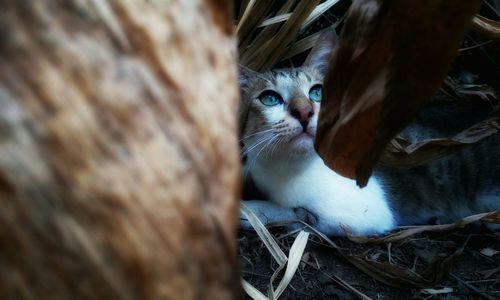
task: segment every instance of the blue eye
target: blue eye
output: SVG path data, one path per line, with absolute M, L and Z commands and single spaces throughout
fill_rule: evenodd
M 274 91 L 270 90 L 266 90 L 261 93 L 258 98 L 262 104 L 263 104 L 267 106 L 273 106 L 284 103 L 282 98 L 281 95 Z
M 318 84 L 312 87 L 309 92 L 309 96 L 310 100 L 317 102 L 320 102 L 322 99 L 322 85 Z

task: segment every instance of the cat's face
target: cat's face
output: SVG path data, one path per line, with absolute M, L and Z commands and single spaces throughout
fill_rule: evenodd
M 317 123 L 322 95 L 322 85 L 323 75 L 316 69 L 309 67 L 275 70 L 262 73 L 251 72 L 247 74 L 244 82 L 241 86 L 242 94 L 242 109 L 246 110 L 239 116 L 245 120 L 240 123 L 244 154 L 253 154 L 254 157 L 259 156 L 268 157 L 288 155 L 304 155 L 310 153 L 314 153 L 313 140 L 316 133 Z
M 337 45 L 337 37 L 333 29 L 326 29 L 322 35 L 318 38 L 316 46 L 311 50 L 302 67 L 269 71 L 264 73 L 258 73 L 242 67 L 240 73 L 241 102 L 239 116 L 241 143 L 243 147 L 243 156 L 253 156 L 254 160 L 260 157 L 269 157 L 267 158 L 298 156 L 315 153 L 313 142 L 316 132 L 319 111 L 322 98 L 322 82 L 331 54 Z

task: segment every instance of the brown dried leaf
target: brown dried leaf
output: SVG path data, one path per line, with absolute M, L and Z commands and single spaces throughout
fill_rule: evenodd
M 390 243 L 395 243 L 400 242 L 410 237 L 420 233 L 427 232 L 438 232 L 447 231 L 459 228 L 462 228 L 469 224 L 479 221 L 484 221 L 493 219 L 500 218 L 500 213 L 496 212 L 490 212 L 473 215 L 463 218 L 451 224 L 435 225 L 426 225 L 410 227 L 410 228 L 395 232 L 382 237 L 372 237 L 354 236 L 350 234 L 346 235 L 350 240 L 359 243 L 371 243 L 375 244 Z
M 458 257 L 462 253 L 462 249 L 458 249 L 456 252 L 449 256 L 444 256 L 436 257 L 434 261 L 420 274 L 404 268 L 385 262 L 372 261 L 360 256 L 349 255 L 346 258 L 358 268 L 373 278 L 388 285 L 399 288 L 419 288 L 432 287 L 441 281 L 444 277 L 448 275 L 453 263 Z
M 469 239 L 467 239 L 462 247 L 458 249 L 451 255 L 436 255 L 432 261 L 422 273 L 416 273 L 409 269 L 407 269 L 384 262 L 375 262 L 359 256 L 353 257 L 355 256 L 345 257 L 352 263 L 367 274 L 380 281 L 391 286 L 402 288 L 424 288 L 434 286 L 441 281 L 444 277 L 448 275 L 454 262 L 462 253 Z
M 460 150 L 469 145 L 475 143 L 500 132 L 500 117 L 495 117 L 483 121 L 470 127 L 451 138 L 439 138 L 426 140 L 414 143 L 412 143 L 398 136 L 388 144 L 380 159 L 380 163 L 385 165 L 397 167 L 412 167 L 427 163 L 433 160 L 438 159 L 454 152 Z
M 387 262 L 378 262 L 365 256 L 359 255 L 354 255 L 345 250 L 319 231 L 307 224 L 300 222 L 312 232 L 331 246 L 338 254 L 346 259 L 353 264 L 357 268 L 373 278 L 388 285 L 400 288 L 425 288 L 434 286 L 446 276 L 448 275 L 453 263 L 463 251 L 465 245 L 448 256 L 444 256 L 436 255 L 426 268 L 422 273 L 417 273 L 411 270 L 391 264 Z M 354 241 L 363 243 L 367 242 L 382 243 L 396 242 L 426 230 L 418 230 L 414 230 L 402 231 L 401 237 L 396 233 L 388 235 L 393 238 L 371 238 L 355 237 Z M 463 227 L 467 224 L 495 215 L 493 212 L 468 217 L 460 220 L 453 224 L 444 226 L 438 230 L 448 230 L 459 227 Z M 428 225 L 427 230 L 437 229 L 437 227 L 432 228 Z M 351 235 L 349 238 L 353 239 Z
M 322 105 L 315 144 L 316 148 L 326 164 L 342 175 L 356 179 L 360 186 L 365 186 L 373 167 L 387 144 L 412 118 L 420 108 L 438 88 L 442 81 L 476 9 L 479 1 L 463 0 L 454 1 L 436 0 L 416 0 L 406 1 L 384 0 L 360 0 L 354 2 L 348 13 L 342 34 L 339 47 L 332 58 L 325 80 L 325 98 Z
M 477 272 L 482 274 L 484 279 L 487 279 L 493 275 L 498 272 L 500 272 L 500 267 L 498 267 L 491 269 Z
M 459 85 L 455 80 L 448 76 L 439 90 L 446 95 L 456 100 L 461 101 L 469 101 L 475 98 L 478 98 L 484 101 L 489 101 L 496 98 L 495 91 L 491 86 L 484 84 L 465 84 Z
M 500 212 L 497 212 L 497 213 L 486 216 L 480 220 L 484 223 L 496 224 L 500 224 Z
M 481 250 L 480 253 L 486 256 L 491 257 L 497 255 L 500 251 L 490 248 L 485 248 Z
M 500 22 L 494 21 L 479 15 L 477 15 L 473 18 L 472 27 L 473 29 L 487 37 L 497 41 L 500 41 Z

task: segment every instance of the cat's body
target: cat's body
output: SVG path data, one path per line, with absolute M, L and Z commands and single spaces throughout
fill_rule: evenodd
M 436 216 L 442 222 L 447 222 L 476 213 L 500 209 L 500 136 L 492 137 L 454 154 L 425 165 L 409 169 L 394 169 L 380 166 L 376 168 L 367 186 L 361 190 L 354 181 L 340 176 L 327 167 L 313 149 L 313 143 L 320 103 L 315 101 L 317 85 L 322 81 L 322 74 L 311 66 L 300 68 L 272 71 L 261 74 L 247 74 L 242 83 L 242 112 L 240 116 L 244 149 L 247 156 L 246 173 L 272 202 L 256 201 L 246 201 L 247 205 L 263 219 L 268 222 L 283 220 L 299 215 L 296 208 L 303 208 L 310 214 L 307 218 L 318 229 L 328 235 L 343 235 L 345 228 L 357 235 L 366 235 L 383 233 L 398 226 L 425 223 Z M 434 137 L 450 136 L 457 133 L 485 116 L 483 112 L 475 114 L 469 110 L 460 118 L 452 114 L 454 104 L 444 103 L 428 109 L 422 113 L 420 118 L 400 134 L 411 141 Z M 458 121 L 464 120 L 459 126 L 449 123 Z M 270 102 L 269 97 L 280 98 Z
M 322 232 L 329 235 L 342 235 L 341 225 L 346 226 L 356 234 L 371 234 L 383 232 L 391 229 L 396 225 L 394 217 L 379 183 L 374 179 L 363 189 L 358 188 L 353 180 L 347 179 L 337 174 L 324 165 L 323 161 L 315 154 L 310 154 L 306 157 L 259 159 L 249 172 L 257 187 L 274 202 L 283 207 L 302 208 L 311 213 L 315 220 L 313 225 Z M 268 217 L 269 222 L 277 217 Z M 252 203 L 254 211 L 257 203 Z M 250 155 L 248 159 L 255 159 Z M 268 215 L 264 211 L 260 214 Z
M 375 169 L 374 177 L 379 178 L 393 209 L 397 214 L 397 224 L 423 224 L 432 218 L 436 218 L 443 222 L 450 222 L 475 213 L 491 211 L 500 209 L 500 136 L 497 134 L 452 154 L 422 166 L 401 169 L 379 166 Z M 490 110 L 487 106 L 476 104 L 461 104 L 454 102 L 440 100 L 429 103 L 419 115 L 400 135 L 406 139 L 413 142 L 426 139 L 452 136 L 480 121 L 486 119 Z

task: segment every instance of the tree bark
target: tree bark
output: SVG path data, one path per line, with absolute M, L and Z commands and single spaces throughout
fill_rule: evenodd
M 235 44 L 230 19 L 229 1 L 218 0 L 120 1 L 80 0 L 25 1 L 3 0 L 0 8 L 0 299 L 230 299 L 240 295 L 235 236 L 239 187 L 239 160 L 235 120 L 238 97 L 236 78 Z

